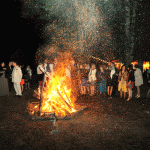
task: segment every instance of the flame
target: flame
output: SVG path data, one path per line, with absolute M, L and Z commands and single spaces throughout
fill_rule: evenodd
M 72 90 L 74 89 L 71 89 L 72 85 L 71 78 L 67 72 L 69 71 L 71 74 L 71 67 L 68 62 L 65 61 L 58 64 L 57 63 L 56 70 L 55 70 L 51 79 L 47 79 L 45 85 L 46 85 L 43 90 L 43 99 L 41 107 L 41 111 L 42 113 L 47 112 L 55 112 L 55 115 L 58 116 L 65 116 L 72 113 L 76 111 L 74 108 L 74 104 L 75 98 L 72 93 Z

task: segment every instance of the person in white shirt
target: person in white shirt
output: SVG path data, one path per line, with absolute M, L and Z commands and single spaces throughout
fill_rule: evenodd
M 112 93 L 114 84 L 115 84 L 114 79 L 115 78 L 113 78 L 116 72 L 115 69 L 115 64 L 113 63 L 111 63 L 111 66 L 110 79 L 111 77 L 110 81 L 111 79 L 109 88 L 108 92 L 109 90 L 108 96 L 109 94 L 109 99 L 113 98 L 112 97 Z
M 14 60 L 12 63 L 14 67 L 12 74 L 12 81 L 14 85 L 14 89 L 15 89 L 17 97 L 18 96 L 22 96 L 21 88 L 20 84 L 22 77 L 22 73 L 21 69 Z
M 96 70 L 97 72 L 95 64 L 91 64 L 91 68 L 88 75 L 88 80 L 90 83 L 90 93 L 91 91 L 90 95 L 93 96 L 95 91 L 96 79 Z

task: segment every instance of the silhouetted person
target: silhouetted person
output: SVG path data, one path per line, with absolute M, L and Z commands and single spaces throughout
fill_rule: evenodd
M 12 62 L 10 61 L 8 66 L 6 68 L 6 77 L 8 80 L 9 93 L 10 91 L 11 93 L 12 86 L 13 88 L 12 77 L 12 73 L 13 69 Z

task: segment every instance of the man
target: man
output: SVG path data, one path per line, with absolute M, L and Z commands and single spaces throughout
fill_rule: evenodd
M 53 75 L 53 64 L 51 62 L 49 65 L 48 60 L 49 59 L 45 59 L 44 64 L 44 71 L 45 69 L 44 78 L 44 83 L 46 79 L 46 75 L 47 76 L 51 79 Z
M 12 78 L 12 70 L 13 70 L 12 66 L 12 62 L 10 60 L 9 64 L 6 69 L 6 77 L 8 80 L 9 93 L 10 91 L 11 93 L 12 85 L 13 87 Z
M 19 67 L 15 61 L 12 62 L 14 63 L 12 63 L 14 67 L 12 74 L 12 81 L 14 85 L 14 88 L 16 92 L 16 95 L 20 97 L 22 96 L 21 88 L 20 84 L 22 77 L 22 71 L 20 67 Z
M 112 97 L 112 95 L 113 87 L 115 83 L 114 74 L 115 76 L 116 70 L 115 72 L 115 67 L 114 63 L 111 63 L 111 70 L 110 75 L 111 81 L 110 82 L 110 86 L 108 86 L 109 90 L 108 88 L 109 93 L 108 91 L 109 99 L 113 98 Z
M 44 67 L 42 63 L 39 63 L 38 67 L 37 65 L 37 77 L 39 84 L 39 89 L 40 87 L 40 82 L 43 81 L 44 73 L 45 72 Z

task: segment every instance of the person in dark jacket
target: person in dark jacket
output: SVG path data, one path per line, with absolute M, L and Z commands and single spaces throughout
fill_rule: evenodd
M 127 83 L 128 95 L 128 99 L 125 101 L 129 101 L 132 97 L 132 91 L 134 84 L 135 80 L 133 67 L 134 66 L 130 65 L 128 67 L 128 72 Z
M 12 70 L 13 72 L 12 62 L 10 61 L 8 66 L 6 68 L 6 77 L 8 81 L 9 92 L 11 92 L 12 86 L 13 88 L 12 77 Z

